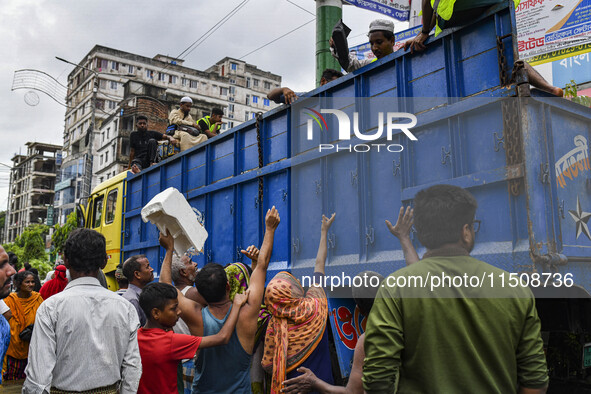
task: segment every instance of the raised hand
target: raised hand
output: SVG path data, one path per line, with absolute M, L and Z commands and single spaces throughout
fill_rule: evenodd
M 162 232 L 161 232 L 159 236 L 159 241 L 160 245 L 168 251 L 169 250 L 173 250 L 174 248 L 174 238 L 167 229 L 165 236 Z
M 280 222 L 280 217 L 278 212 L 274 205 L 271 209 L 269 209 L 266 215 L 265 222 L 267 230 L 271 230 L 274 231 L 278 226 Z
M 327 218 L 323 213 L 322 218 L 321 231 L 328 231 L 328 230 L 331 226 L 335 218 L 336 213 L 333 213 L 330 218 L 331 219 Z
M 404 207 L 400 207 L 399 214 L 396 224 L 392 225 L 390 221 L 386 220 L 385 222 L 390 232 L 399 239 L 405 237 L 409 237 L 410 232 L 413 224 L 413 215 L 414 211 L 409 205 L 404 211 Z
M 259 254 L 259 250 L 255 245 L 251 245 L 245 250 L 241 250 L 242 255 L 243 254 L 253 261 L 253 263 L 257 262 L 258 260 Z

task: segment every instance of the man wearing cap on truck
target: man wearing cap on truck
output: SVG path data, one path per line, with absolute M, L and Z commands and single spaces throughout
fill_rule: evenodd
M 372 51 L 375 57 L 374 59 L 365 59 L 359 60 L 356 55 L 349 53 L 349 62 L 346 71 L 349 72 L 356 70 L 392 53 L 395 42 L 394 33 L 394 23 L 389 20 L 377 19 L 370 23 L 368 36 Z M 331 37 L 329 41 L 330 43 L 332 55 L 338 60 L 337 50 L 334 46 L 335 44 Z
M 200 129 L 190 114 L 190 112 L 193 102 L 191 98 L 185 95 L 180 102 L 180 108 L 171 111 L 169 118 L 170 125 L 176 125 L 177 127 L 174 136 L 174 138 L 180 141 L 180 148 L 181 152 L 186 150 L 207 140 L 208 136 L 201 132 L 196 135 L 192 135 L 191 133 L 179 129 L 178 126 L 191 126 L 189 127 Z

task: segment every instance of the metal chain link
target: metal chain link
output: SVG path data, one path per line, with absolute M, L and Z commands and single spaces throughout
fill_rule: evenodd
M 511 83 L 507 75 L 507 67 L 508 69 L 507 60 L 505 54 L 505 46 L 503 40 L 511 36 L 513 34 L 507 34 L 503 36 L 497 36 L 497 47 L 499 68 L 499 72 L 500 82 L 503 87 Z
M 263 147 L 261 135 L 261 129 L 262 117 L 263 113 L 259 111 L 256 114 L 256 126 L 257 138 L 259 166 L 262 169 L 264 166 Z M 262 206 L 263 200 L 263 177 L 259 175 L 258 186 L 258 194 L 259 206 Z
M 519 108 L 511 103 L 513 102 L 509 100 L 505 100 L 501 102 L 503 121 L 503 134 L 505 142 L 505 148 L 506 160 L 507 166 L 521 164 L 523 161 L 522 146 L 522 142 L 519 125 Z M 521 190 L 522 179 L 513 179 L 508 181 L 511 194 L 515 196 L 519 195 Z

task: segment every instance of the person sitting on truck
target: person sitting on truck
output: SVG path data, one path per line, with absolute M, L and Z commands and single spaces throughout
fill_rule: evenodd
M 265 219 L 265 232 L 256 267 L 253 271 L 249 286 L 250 293 L 247 302 L 240 311 L 239 319 L 230 342 L 226 345 L 200 351 L 196 363 L 196 369 L 193 392 L 250 393 L 250 364 L 264 290 L 266 274 L 272 251 L 275 232 L 280 222 L 279 214 L 274 206 L 267 212 Z M 221 265 L 210 262 L 198 272 L 196 280 L 197 289 L 209 305 L 203 308 L 198 304 L 179 293 L 179 306 L 183 320 L 187 323 L 192 335 L 202 336 L 215 334 L 219 331 L 226 320 L 232 307 L 229 297 L 229 287 L 226 273 Z M 164 259 L 159 280 L 165 283 L 171 283 L 171 263 Z M 160 235 L 160 244 L 167 250 L 172 249 L 174 244 L 173 236 L 169 233 Z
M 150 265 L 149 261 L 145 255 L 133 255 L 124 262 L 122 268 L 124 276 L 128 279 L 129 285 L 127 291 L 121 296 L 130 302 L 136 309 L 141 326 L 145 325 L 147 321 L 147 318 L 139 304 L 139 296 L 142 290 L 146 285 L 154 280 L 153 269 Z
M 202 337 L 176 333 L 172 330 L 177 322 L 179 313 L 178 304 L 178 290 L 168 283 L 151 283 L 145 287 L 140 295 L 139 302 L 148 320 L 147 324 L 138 330 L 137 338 L 141 357 L 143 370 L 138 389 L 139 394 L 149 393 L 170 394 L 178 394 L 176 372 L 178 363 L 183 359 L 192 359 L 198 350 L 227 344 L 230 340 L 237 322 L 240 309 L 248 299 L 248 293 L 238 295 L 234 298 L 232 311 L 219 333 Z M 170 260 L 172 256 L 172 248 L 167 250 L 165 258 Z
M 148 118 L 142 114 L 136 117 L 136 131 L 131 132 L 130 137 L 130 154 L 128 167 L 133 173 L 137 173 L 146 168 L 159 161 L 158 152 L 158 141 L 165 139 L 176 146 L 179 142 L 172 137 L 157 131 L 148 130 Z
M 437 185 L 419 191 L 414 198 L 414 223 L 420 243 L 428 249 L 422 260 L 401 269 L 388 276 L 379 290 L 367 322 L 365 342 L 365 360 L 363 370 L 363 388 L 368 393 L 392 392 L 396 387 L 399 392 L 464 392 L 468 387 L 470 392 L 529 393 L 544 393 L 548 382 L 547 367 L 540 330 L 540 324 L 532 291 L 526 286 L 519 284 L 515 287 L 503 286 L 508 281 L 509 273 L 470 256 L 480 222 L 475 219 L 477 203 L 472 194 L 458 186 Z M 488 278 L 476 286 L 473 280 L 458 282 L 457 278 L 483 278 L 486 274 Z M 437 286 L 434 277 L 441 279 L 445 284 Z M 425 288 L 420 283 L 429 283 Z M 405 283 L 403 287 L 395 285 Z
M 372 52 L 376 58 L 370 59 L 363 59 L 359 60 L 355 54 L 349 52 L 349 61 L 347 69 L 345 71 L 350 72 L 354 71 L 392 53 L 395 44 L 394 29 L 394 23 L 390 20 L 377 19 L 370 23 L 368 37 Z M 339 60 L 338 53 L 335 47 L 335 44 L 332 38 L 329 40 L 332 56 Z
M 174 134 L 174 138 L 180 141 L 180 148 L 181 152 L 206 141 L 209 137 L 204 133 L 200 132 L 199 126 L 195 122 L 190 114 L 190 111 L 192 107 L 193 101 L 190 97 L 186 96 L 181 99 L 179 108 L 171 111 L 169 115 L 169 124 L 177 126 L 177 128 Z M 189 126 L 198 130 L 197 132 L 192 132 L 180 130 L 178 126 Z
M 69 235 L 64 248 L 64 264 L 69 269 L 72 279 L 63 291 L 44 301 L 38 309 L 30 345 L 29 361 L 25 371 L 26 377 L 22 393 L 75 392 L 92 392 L 110 394 L 136 394 L 142 370 L 137 338 L 139 323 L 136 311 L 129 303 L 113 292 L 103 288 L 97 279 L 98 272 L 107 264 L 106 242 L 103 235 L 91 229 L 76 229 Z
M 444 0 L 438 1 L 436 13 L 433 8 L 435 0 L 422 0 L 422 7 L 423 27 L 421 32 L 412 39 L 408 40 L 404 45 L 405 50 L 410 49 L 412 54 L 415 51 L 422 51 L 426 49 L 425 41 L 427 40 L 432 29 L 435 27 L 435 36 L 439 35 L 443 29 L 454 27 L 470 22 L 479 17 L 483 14 L 493 5 L 506 2 L 503 0 L 481 0 L 477 1 L 469 0 Z M 563 97 L 563 90 L 550 84 L 527 62 L 523 62 L 530 84 L 535 87 L 559 97 Z M 519 0 L 514 0 L 515 7 L 519 6 Z
M 333 384 L 332 367 L 329 347 L 328 332 L 326 328 L 328 313 L 328 305 L 327 298 L 322 286 L 324 276 L 327 253 L 327 233 L 335 218 L 335 213 L 329 218 L 322 214 L 321 232 L 318 250 L 315 263 L 314 279 L 309 290 L 305 292 L 300 282 L 290 273 L 284 271 L 277 274 L 269 283 L 265 292 L 265 304 L 272 316 L 269 322 L 266 335 L 262 363 L 263 368 L 272 375 L 271 392 L 279 393 L 286 378 L 290 379 L 298 376 L 296 369 L 300 366 L 306 367 L 313 371 L 315 375 L 328 384 Z
M 267 94 L 267 98 L 273 101 L 278 104 L 290 104 L 296 100 L 300 96 L 306 93 L 296 93 L 289 88 L 285 87 L 279 87 L 272 90 Z M 343 76 L 341 72 L 336 70 L 327 68 L 323 71 L 320 82 L 320 87 Z
M 222 122 L 222 118 L 224 113 L 222 109 L 218 107 L 213 107 L 210 115 L 202 118 L 197 121 L 197 124 L 203 133 L 207 135 L 208 138 L 212 138 L 219 134 L 221 129 Z
M 302 375 L 288 380 L 282 383 L 285 387 L 282 392 L 286 393 L 315 392 L 328 394 L 337 393 L 363 393 L 362 376 L 365 353 L 364 347 L 365 333 L 359 335 L 353 356 L 353 360 L 347 384 L 345 387 L 331 385 L 317 377 L 312 370 L 302 366 L 297 369 Z M 368 317 L 372 308 L 376 294 L 379 288 L 379 284 L 383 281 L 384 277 L 378 273 L 371 271 L 365 271 L 358 274 L 352 283 L 363 283 L 363 286 L 356 286 L 352 288 L 352 296 L 362 315 Z

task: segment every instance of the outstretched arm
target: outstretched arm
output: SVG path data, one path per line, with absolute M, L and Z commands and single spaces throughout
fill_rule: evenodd
M 398 219 L 395 225 L 393 226 L 390 221 L 386 220 L 386 224 L 390 232 L 399 239 L 402 248 L 406 263 L 406 265 L 410 265 L 420 260 L 418 255 L 410 239 L 409 235 L 413 222 L 413 215 L 414 211 L 408 206 L 405 212 L 404 207 L 400 208 Z
M 319 245 L 315 265 L 315 271 L 324 275 L 325 273 L 325 268 L 327 253 L 327 235 L 328 231 L 332 224 L 335 218 L 336 213 L 333 213 L 329 220 L 325 215 L 322 215 L 321 233 Z
M 217 334 L 203 337 L 199 348 L 204 348 L 227 344 L 231 337 L 238 319 L 240 308 L 245 304 L 248 299 L 249 293 L 249 289 L 244 293 L 235 295 L 233 303 L 233 307 L 228 318 L 222 328 Z
M 427 48 L 423 43 L 428 39 L 430 31 L 434 28 L 436 23 L 434 11 L 431 5 L 430 0 L 423 0 L 422 5 L 423 27 L 421 32 L 415 37 L 405 42 L 404 47 L 405 51 L 410 48 L 412 54 L 415 50 L 417 51 L 421 51 Z
M 201 312 L 201 305 L 190 299 L 184 296 L 181 292 L 177 290 L 179 303 L 180 315 L 183 320 L 187 325 L 192 335 L 201 336 L 203 335 L 203 322 Z M 159 240 L 161 246 L 165 248 L 166 252 L 162 265 L 159 282 L 164 283 L 172 284 L 171 270 L 172 262 L 172 257 L 174 246 L 174 238 L 167 229 L 167 235 L 160 233 Z
M 286 87 L 279 87 L 272 90 L 267 94 L 267 98 L 273 101 L 278 104 L 290 104 L 297 99 L 297 95 L 290 89 Z

